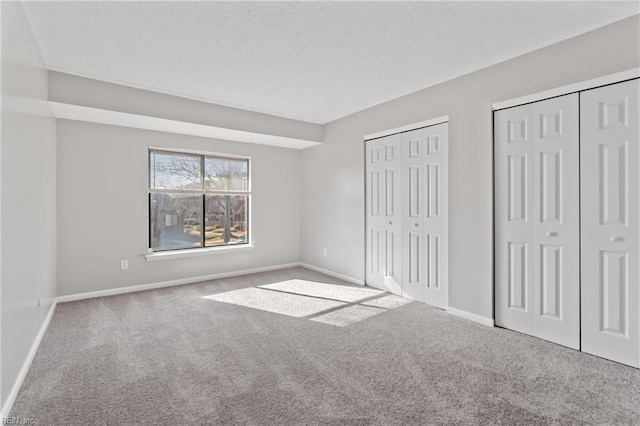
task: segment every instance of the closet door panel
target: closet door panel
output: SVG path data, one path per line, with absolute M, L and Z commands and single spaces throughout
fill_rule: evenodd
M 383 204 L 385 201 L 382 176 L 383 168 L 380 151 L 381 150 L 380 140 L 366 141 L 365 148 L 366 180 L 365 178 L 367 232 L 365 249 L 367 262 L 366 277 L 367 284 L 381 289 L 385 271 L 384 248 L 384 230 L 382 214 L 383 210 Z
M 533 184 L 533 133 L 532 110 L 531 105 L 517 107 L 495 112 L 494 121 L 495 141 L 494 145 L 495 167 L 495 206 L 496 292 L 495 297 L 496 325 L 533 335 Z
M 533 298 L 534 336 L 576 349 L 580 349 L 580 310 L 579 201 L 579 149 L 578 94 L 572 94 L 531 104 L 533 112 L 533 245 L 533 279 L 534 285 Z
M 638 123 L 639 111 L 638 106 L 639 80 L 630 81 L 587 91 L 581 93 L 581 179 L 582 241 L 582 349 L 587 352 L 633 366 L 640 367 L 640 319 L 639 315 L 640 295 L 639 211 L 640 179 L 638 172 L 640 157 Z
M 402 296 L 425 302 L 427 281 L 426 252 L 425 239 L 423 233 L 423 217 L 426 212 L 426 202 L 425 198 L 426 192 L 426 160 L 427 148 L 424 128 L 401 133 L 402 143 L 402 207 L 403 211 L 402 236 L 403 245 L 402 264 L 403 271 Z
M 425 302 L 434 306 L 445 309 L 448 305 L 448 161 L 448 123 L 443 123 L 423 129 L 426 148 L 424 182 L 425 193 L 424 232 L 426 275 Z
M 401 294 L 401 186 L 401 156 L 400 135 L 397 134 L 365 142 L 366 180 L 366 218 L 367 222 L 366 249 L 366 281 L 368 285 L 397 294 Z

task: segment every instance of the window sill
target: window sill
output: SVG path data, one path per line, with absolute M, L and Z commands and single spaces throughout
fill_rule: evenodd
M 254 244 L 242 244 L 240 245 L 232 245 L 219 247 L 215 247 L 191 249 L 187 249 L 172 251 L 167 251 L 157 252 L 145 255 L 146 261 L 154 261 L 193 257 L 234 252 L 249 251 L 254 248 Z

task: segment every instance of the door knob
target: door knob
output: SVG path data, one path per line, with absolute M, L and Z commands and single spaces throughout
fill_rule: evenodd
M 611 242 L 620 242 L 624 241 L 624 238 L 621 236 L 611 236 L 610 239 Z
M 546 236 L 551 237 L 557 237 L 558 235 L 558 233 L 556 232 L 548 231 L 547 233 L 546 231 Z

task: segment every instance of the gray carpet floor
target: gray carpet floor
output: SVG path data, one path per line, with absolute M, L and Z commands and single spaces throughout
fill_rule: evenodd
M 316 321 L 309 317 L 298 318 L 204 298 L 215 294 L 294 279 L 340 284 L 346 283 L 306 269 L 296 268 L 123 295 L 59 304 L 10 414 L 33 419 L 41 425 L 139 424 L 365 425 L 422 424 L 640 424 L 640 370 L 628 367 L 508 330 L 485 327 L 415 301 L 341 327 Z

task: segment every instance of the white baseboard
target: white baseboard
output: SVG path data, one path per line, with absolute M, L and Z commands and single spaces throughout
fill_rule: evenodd
M 283 264 L 257 268 L 214 274 L 160 282 L 97 291 L 61 296 L 57 297 L 57 302 L 59 303 L 109 296 L 129 293 L 180 285 L 188 284 L 217 279 L 251 274 L 301 266 L 298 261 L 293 263 Z
M 362 280 L 338 273 L 329 270 L 313 265 L 302 262 L 300 261 L 299 266 L 325 274 L 333 277 L 338 278 L 351 283 L 361 285 L 365 285 L 365 282 Z
M 23 363 L 18 376 L 11 389 L 4 405 L 2 408 L 2 414 L 0 418 L 3 419 L 10 415 L 11 410 L 19 391 L 28 372 L 34 357 L 38 349 L 42 339 L 49 325 L 57 304 L 57 299 L 54 299 L 51 305 L 48 313 L 34 341 L 28 354 Z
M 463 318 L 476 322 L 489 327 L 494 327 L 494 319 L 489 318 L 485 317 L 465 311 L 450 307 L 449 306 L 446 310 L 447 313 Z
M 167 287 L 188 284 L 217 279 L 251 274 L 289 268 L 301 266 L 348 282 L 360 285 L 365 285 L 364 281 L 309 264 L 302 262 L 292 262 L 294 263 L 283 264 L 244 270 L 221 273 L 167 281 L 104 290 L 60 296 L 55 300 L 59 303 L 123 294 Z

